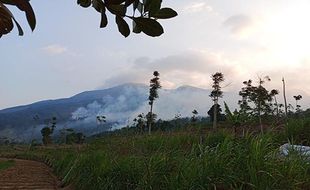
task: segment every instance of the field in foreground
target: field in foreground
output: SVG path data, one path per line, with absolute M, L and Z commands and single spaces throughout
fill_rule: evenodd
M 310 189 L 310 161 L 305 157 L 293 152 L 287 158 L 279 153 L 279 146 L 290 141 L 296 144 L 302 144 L 309 145 L 310 139 L 310 120 L 306 119 L 292 121 L 281 130 L 273 130 L 272 127 L 263 134 L 246 133 L 241 136 L 234 136 L 231 130 L 221 129 L 200 134 L 190 130 L 186 130 L 173 133 L 162 133 L 158 132 L 151 135 L 128 135 L 124 134 L 107 136 L 93 140 L 89 143 L 80 147 L 76 145 L 70 146 L 37 147 L 31 150 L 11 150 L 7 147 L 2 148 L 1 155 L 7 157 L 14 157 L 43 160 L 50 164 L 58 176 L 62 178 L 65 184 L 72 184 L 78 189 L 84 190 L 115 189 L 208 189 Z

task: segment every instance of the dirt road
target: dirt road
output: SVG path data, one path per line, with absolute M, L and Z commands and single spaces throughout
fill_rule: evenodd
M 48 190 L 63 189 L 60 186 L 61 182 L 53 175 L 51 170 L 49 167 L 42 163 L 34 161 L 21 160 L 15 159 L 15 165 L 5 170 L 0 171 L 0 190 Z M 69 190 L 68 188 L 65 189 Z

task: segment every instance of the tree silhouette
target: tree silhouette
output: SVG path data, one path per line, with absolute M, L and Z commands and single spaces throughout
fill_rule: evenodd
M 211 120 L 213 121 L 213 128 L 215 129 L 217 126 L 218 108 L 219 108 L 218 103 L 219 98 L 223 97 L 223 93 L 221 89 L 220 83 L 224 81 L 224 77 L 223 73 L 218 72 L 214 74 L 211 77 L 213 81 L 213 85 L 212 86 L 213 90 L 211 92 L 209 96 L 211 97 L 214 103 L 214 106 L 212 106 L 213 110 L 214 111 L 213 116 Z
M 271 108 L 270 103 L 272 99 L 268 91 L 263 85 L 266 81 L 270 81 L 270 79 L 267 75 L 263 78 L 259 77 L 258 86 L 253 86 L 252 84 L 252 80 L 245 81 L 242 83 L 246 86 L 244 87 L 243 87 L 239 93 L 239 94 L 242 98 L 243 99 L 239 101 L 240 109 L 241 107 L 241 112 L 254 115 L 257 115 L 262 133 L 263 133 L 262 118 L 262 114 L 268 114 L 271 112 Z M 248 104 L 253 102 L 254 106 L 253 108 Z
M 156 20 L 161 19 L 169 19 L 177 16 L 177 12 L 170 8 L 161 8 L 162 0 L 77 0 L 77 4 L 84 8 L 88 8 L 92 6 L 100 15 L 101 19 L 100 24 L 100 28 L 104 28 L 108 25 L 107 12 L 115 16 L 115 21 L 118 27 L 119 32 L 125 37 L 130 36 L 130 28 L 128 24 L 125 19 L 132 20 L 132 31 L 135 33 L 140 33 L 142 32 L 149 36 L 156 37 L 154 36 L 159 36 L 164 33 L 164 30 L 160 23 Z M 16 20 L 12 12 L 8 9 L 6 5 L 11 5 L 15 6 L 21 10 L 25 12 L 28 23 L 32 30 L 34 30 L 36 26 L 36 20 L 34 12 L 31 5 L 28 0 L 0 0 L 0 37 L 11 32 L 14 27 L 14 22 L 17 27 L 19 32 L 19 35 L 23 35 L 23 31 L 22 28 Z M 127 9 L 132 7 L 133 9 L 132 15 L 129 15 Z
M 301 107 L 298 103 L 298 101 L 302 99 L 302 96 L 300 95 L 295 95 L 297 96 L 293 96 L 296 102 L 296 112 L 299 112 Z
M 41 131 L 42 136 L 42 138 L 43 136 L 42 141 L 44 145 L 47 145 L 52 143 L 52 139 L 51 136 L 53 133 L 55 128 L 56 128 L 57 119 L 58 118 L 54 117 L 50 120 L 47 120 L 46 128 L 45 126 Z
M 210 121 L 214 123 L 214 120 L 216 117 L 217 121 L 221 120 L 221 114 L 222 110 L 220 105 L 219 104 L 215 104 L 214 106 L 213 104 L 207 113 L 210 117 Z M 216 113 L 216 115 L 216 116 L 213 115 Z M 216 111 L 215 113 L 215 109 Z
M 148 124 L 149 134 L 151 134 L 151 129 L 154 118 L 153 115 L 153 106 L 155 99 L 159 97 L 158 94 L 158 89 L 162 88 L 161 87 L 159 79 L 159 75 L 160 75 L 158 71 L 154 71 L 153 74 L 154 76 L 155 77 L 150 80 L 149 98 L 150 111 L 147 115 Z
M 98 115 L 97 117 L 96 115 L 97 127 L 97 134 L 99 134 L 100 130 L 100 128 L 99 127 L 104 125 L 105 122 L 106 124 L 106 117 L 102 115 Z
M 197 119 L 198 112 L 195 108 L 192 112 L 193 115 L 192 116 L 190 120 L 193 124 L 196 123 Z
M 138 115 L 137 118 L 136 118 L 133 120 L 135 124 L 135 125 L 140 131 L 142 133 L 144 132 L 145 124 L 146 123 L 144 114 L 142 113 Z
M 273 89 L 272 91 L 271 89 L 270 95 L 273 99 L 275 101 L 274 105 L 276 106 L 277 120 L 279 119 L 279 107 L 276 96 L 277 95 L 279 94 L 279 91 L 275 89 Z

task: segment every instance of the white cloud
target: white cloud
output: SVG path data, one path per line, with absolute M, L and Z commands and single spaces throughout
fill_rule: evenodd
M 204 2 L 193 2 L 195 3 L 191 3 L 191 4 L 186 6 L 184 9 L 185 12 L 190 13 L 195 13 L 203 11 L 212 12 L 213 10 L 212 6 L 211 6 Z
M 251 17 L 248 15 L 241 14 L 237 14 L 237 15 L 230 16 L 230 17 L 226 19 L 223 23 L 224 26 L 229 28 L 232 34 L 233 34 L 241 38 L 249 36 L 253 30 L 253 29 L 255 25 L 255 20 Z
M 222 72 L 229 78 L 236 76 L 238 76 L 239 68 L 234 65 L 230 65 L 223 57 L 221 54 L 213 52 L 207 51 L 201 51 L 191 50 L 185 52 L 153 60 L 146 57 L 139 58 L 134 61 L 133 65 L 122 72 L 106 80 L 105 86 L 112 86 L 126 82 L 130 82 L 147 83 L 149 78 L 152 77 L 152 73 L 156 70 L 160 72 L 162 85 L 166 88 L 174 88 L 181 85 L 187 84 L 200 87 L 209 88 L 211 82 L 210 77 L 213 73 L 218 72 Z
M 42 50 L 51 55 L 63 54 L 64 53 L 68 52 L 68 48 L 62 45 L 57 44 L 53 44 L 42 48 Z

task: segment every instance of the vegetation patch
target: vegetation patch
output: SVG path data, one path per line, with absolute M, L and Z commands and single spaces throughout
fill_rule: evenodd
M 0 159 L 0 171 L 7 169 L 13 166 L 14 166 L 15 162 L 14 160 L 10 160 L 2 161 Z

